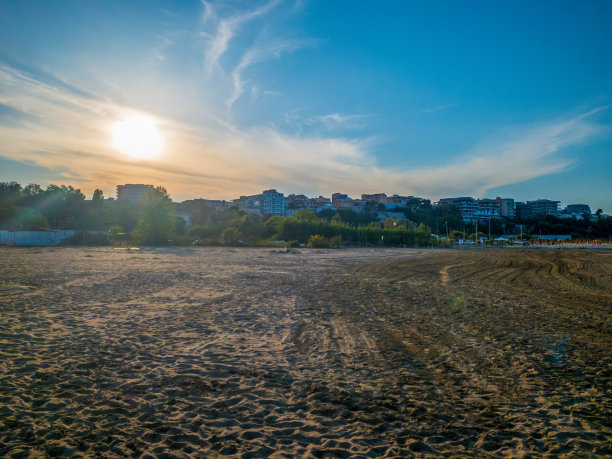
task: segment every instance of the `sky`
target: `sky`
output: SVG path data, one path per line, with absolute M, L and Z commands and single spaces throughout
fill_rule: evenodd
M 112 198 L 117 184 L 144 183 L 165 186 L 174 200 L 197 198 L 231 199 L 269 189 L 315 196 L 342 192 L 358 198 L 362 192 L 413 195 L 435 200 L 451 196 L 508 197 L 521 201 L 545 198 L 568 204 L 583 203 L 612 212 L 612 1 L 567 2 L 343 1 L 274 0 L 268 1 L 36 1 L 0 0 L 0 181 L 74 185 L 90 196 L 96 187 Z

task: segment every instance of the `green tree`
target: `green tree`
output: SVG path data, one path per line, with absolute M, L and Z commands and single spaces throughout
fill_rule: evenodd
M 431 234 L 431 228 L 423 223 L 421 222 L 417 228 L 418 229 L 416 230 L 429 235 Z
M 318 212 L 317 213 L 317 217 L 321 219 L 324 219 L 329 221 L 337 212 L 333 209 L 325 208 Z
M 42 194 L 43 192 L 42 188 L 37 184 L 29 184 L 23 189 L 23 193 L 22 193 L 24 197 L 34 197 Z
M 221 234 L 221 242 L 226 245 L 234 245 L 238 243 L 241 237 L 240 233 L 237 229 L 233 227 L 229 227 L 224 229 Z
M 376 220 L 378 219 L 374 216 L 363 213 L 357 213 L 350 209 L 339 209 L 338 213 L 341 217 L 343 221 L 353 226 L 366 225 L 372 221 Z
M 449 236 L 450 238 L 455 240 L 462 239 L 463 237 L 463 233 L 462 231 L 454 230 L 450 232 Z
M 86 226 L 85 218 L 86 214 L 85 209 L 85 196 L 81 191 L 70 186 L 50 184 L 43 193 L 36 195 L 34 199 L 30 204 L 33 207 L 39 208 L 41 213 L 47 220 L 52 227 L 66 229 L 81 229 Z
M 314 211 L 306 209 L 301 209 L 299 210 L 293 214 L 291 218 L 297 221 L 312 221 L 316 219 L 316 214 Z
M 14 221 L 14 226 L 24 230 L 39 230 L 43 228 L 49 228 L 49 225 L 45 217 L 31 208 L 23 208 L 19 213 L 17 217 Z
M 457 206 L 453 204 L 443 204 L 428 211 L 424 211 L 416 212 L 415 217 L 410 219 L 412 220 L 426 223 L 439 234 L 444 234 L 448 228 L 448 231 L 457 230 L 463 227 L 464 223 L 460 212 Z
M 247 237 L 252 235 L 258 238 L 262 235 L 264 229 L 264 225 L 262 223 L 262 217 L 248 213 L 241 216 L 237 216 L 232 220 L 231 225 L 232 226 L 238 229 L 238 230 L 243 236 Z
M 277 215 L 273 215 L 264 223 L 264 227 L 267 233 L 267 236 L 270 237 L 272 236 L 277 237 L 283 233 L 285 221 L 284 217 Z
M 390 217 L 389 217 L 385 220 L 384 225 L 384 229 L 389 230 L 393 229 L 394 228 L 396 224 L 394 219 Z
M 376 217 L 377 213 L 379 212 L 383 212 L 386 210 L 384 204 L 379 203 L 375 201 L 366 201 L 365 206 L 365 213 L 370 216 L 375 217 Z
M 0 198 L 4 198 L 6 196 L 13 196 L 18 197 L 23 188 L 18 182 L 13 181 L 9 182 L 0 182 Z
M 173 216 L 174 210 L 174 206 L 165 188 L 160 186 L 153 189 L 148 190 L 141 202 L 141 208 L 140 217 L 137 224 L 131 235 L 134 242 L 138 244 L 149 245 L 162 245 L 167 244 L 171 236 L 175 226 L 176 220 Z

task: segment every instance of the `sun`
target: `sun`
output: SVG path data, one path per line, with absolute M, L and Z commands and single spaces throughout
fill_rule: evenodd
M 115 149 L 135 159 L 151 159 L 157 156 L 162 152 L 164 144 L 164 140 L 153 119 L 145 115 L 131 115 L 116 123 L 111 127 L 113 146 Z

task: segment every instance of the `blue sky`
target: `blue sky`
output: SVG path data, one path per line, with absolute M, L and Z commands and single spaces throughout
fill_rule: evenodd
M 612 214 L 612 3 L 608 1 L 572 2 L 426 2 L 282 1 L 244 2 L 0 1 L 0 180 L 73 184 L 89 194 L 98 186 L 112 197 L 116 183 L 163 183 L 175 199 L 199 197 L 228 199 L 274 187 L 283 192 L 328 195 L 334 192 L 412 194 L 433 199 L 449 196 L 510 197 L 520 200 L 547 198 L 569 203 L 586 203 Z M 117 149 L 111 141 L 113 125 L 135 114 L 149 116 L 164 139 L 162 153 L 154 158 L 134 158 Z

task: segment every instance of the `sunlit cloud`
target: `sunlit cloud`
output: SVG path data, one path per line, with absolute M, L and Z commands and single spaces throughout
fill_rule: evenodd
M 560 155 L 564 148 L 581 144 L 598 134 L 601 128 L 591 121 L 592 111 L 567 119 L 518 128 L 481 144 L 441 165 L 429 167 L 387 167 L 379 164 L 373 152 L 373 139 L 349 139 L 320 132 L 307 135 L 291 135 L 269 126 L 253 126 L 241 130 L 229 123 L 211 123 L 204 125 L 193 125 L 138 111 L 73 90 L 69 86 L 41 81 L 33 74 L 5 65 L 0 65 L 0 100 L 6 111 L 17 110 L 28 115 L 17 124 L 0 121 L 0 156 L 56 170 L 63 167 L 66 180 L 89 193 L 100 186 L 109 195 L 113 195 L 115 184 L 135 182 L 165 185 L 176 200 L 199 197 L 228 199 L 274 187 L 284 192 L 300 192 L 316 194 L 342 191 L 357 195 L 363 192 L 385 191 L 435 197 L 462 195 L 482 196 L 493 188 L 567 170 L 575 161 Z M 157 158 L 144 161 L 119 152 L 112 146 L 112 125 L 135 113 L 152 118 L 164 139 L 164 148 Z M 318 121 L 341 124 L 369 116 L 332 114 L 325 115 Z

